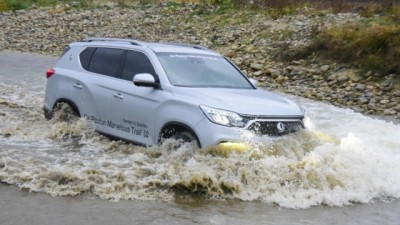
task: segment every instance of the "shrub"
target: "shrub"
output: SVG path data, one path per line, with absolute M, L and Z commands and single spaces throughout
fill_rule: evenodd
M 30 6 L 30 1 L 28 0 L 5 0 L 5 3 L 7 7 L 7 9 L 12 10 L 26 9 L 27 8 Z
M 295 57 L 306 57 L 312 55 L 319 55 L 325 58 L 336 60 L 347 63 L 353 63 L 359 65 L 362 70 L 376 72 L 385 75 L 391 73 L 395 73 L 400 74 L 400 26 L 398 14 L 400 13 L 400 7 L 394 7 L 388 11 L 381 19 L 367 20 L 363 23 L 357 23 L 340 26 L 334 26 L 330 28 L 325 28 L 313 38 L 310 45 L 305 48 L 298 51 Z

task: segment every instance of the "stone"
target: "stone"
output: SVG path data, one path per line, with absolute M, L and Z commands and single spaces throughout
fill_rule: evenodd
M 369 102 L 370 101 L 366 98 L 364 97 L 360 97 L 362 98 L 359 98 L 359 103 L 361 104 L 365 104 Z
M 338 76 L 337 81 L 339 82 L 343 82 L 348 80 L 349 79 L 348 76 L 344 75 L 346 74 L 340 74 L 342 75 Z
M 396 111 L 389 109 L 385 109 L 383 113 L 385 115 L 395 115 L 396 113 Z
M 373 110 L 377 109 L 376 108 L 376 105 L 375 104 L 370 102 L 368 105 L 368 109 Z
M 275 69 L 267 69 L 267 73 L 269 74 L 274 78 L 276 78 L 282 75 L 280 71 Z
M 328 85 L 331 86 L 336 84 L 337 82 L 337 80 L 333 80 L 329 82 Z
M 392 81 L 388 80 L 385 80 L 381 82 L 381 87 L 388 87 L 392 85 Z
M 252 74 L 255 76 L 259 76 L 263 74 L 263 72 L 261 71 L 257 71 Z
M 337 78 L 336 74 L 333 74 L 327 77 L 328 82 L 329 81 L 337 80 L 335 79 Z
M 286 80 L 287 79 L 283 76 L 281 75 L 276 78 L 276 82 L 280 83 L 284 83 L 282 82 Z
M 340 69 L 340 70 L 336 72 L 331 75 L 332 77 L 336 77 L 339 82 L 343 82 L 348 80 L 352 77 L 354 77 L 358 76 L 355 71 L 356 70 L 350 69 Z
M 250 68 L 251 68 L 255 70 L 262 70 L 263 68 L 264 67 L 260 64 L 256 63 L 252 63 L 250 66 Z
M 328 65 L 324 65 L 320 67 L 320 70 L 323 72 L 327 72 L 330 68 L 330 66 Z
M 364 91 L 366 87 L 364 84 L 357 84 L 354 89 L 357 91 Z

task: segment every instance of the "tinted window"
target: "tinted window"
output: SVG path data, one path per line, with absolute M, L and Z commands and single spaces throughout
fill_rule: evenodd
M 147 73 L 151 74 L 155 77 L 155 72 L 153 67 L 150 61 L 147 56 L 143 53 L 135 51 L 128 51 L 126 57 L 122 72 L 122 79 L 132 81 L 134 75 L 141 73 Z
M 119 49 L 107 48 L 97 48 L 93 54 L 91 60 L 89 64 L 88 70 L 92 72 L 110 76 L 112 76 L 116 77 L 117 75 L 121 60 L 122 54 L 123 54 L 123 50 Z
M 94 51 L 97 48 L 92 47 L 88 47 L 90 48 L 86 48 L 83 52 L 80 53 L 80 59 L 82 67 L 86 70 L 88 70 L 90 60 Z

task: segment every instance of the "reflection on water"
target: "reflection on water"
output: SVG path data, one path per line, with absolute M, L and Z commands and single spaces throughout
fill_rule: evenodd
M 308 112 L 307 130 L 281 137 L 255 137 L 246 133 L 243 137 L 246 143 L 246 150 L 232 151 L 229 146 L 222 148 L 216 146 L 204 149 L 195 149 L 189 145 L 185 145 L 173 151 L 174 140 L 169 140 L 160 147 L 146 148 L 108 139 L 93 131 L 93 125 L 83 120 L 65 122 L 58 120 L 46 121 L 42 114 L 42 93 L 25 90 L 18 87 L 0 83 L 0 180 L 31 191 L 46 192 L 53 196 L 74 195 L 96 196 L 104 199 L 119 200 L 123 199 L 176 201 L 182 198 L 194 198 L 224 200 L 236 199 L 246 201 L 259 201 L 290 208 L 306 208 L 319 205 L 340 206 L 356 203 L 367 203 L 375 199 L 391 199 L 400 197 L 400 126 L 379 120 L 375 120 L 347 110 L 302 99 L 296 99 Z

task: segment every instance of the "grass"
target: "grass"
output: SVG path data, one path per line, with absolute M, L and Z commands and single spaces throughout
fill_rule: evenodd
M 320 30 L 312 39 L 311 44 L 302 49 L 298 49 L 294 58 L 302 58 L 310 56 L 319 56 L 324 58 L 352 64 L 357 66 L 364 72 L 370 71 L 382 75 L 382 76 L 394 73 L 400 77 L 400 6 L 394 6 L 379 17 L 372 19 L 366 18 L 363 23 L 355 23 L 342 26 L 334 26 Z
M 72 5 L 81 7 L 89 4 L 93 1 L 89 0 L 88 1 L 82 0 L 0 0 L 0 11 L 4 11 L 26 9 L 33 5 L 41 7 L 46 6 L 52 6 L 63 3 L 68 3 Z

